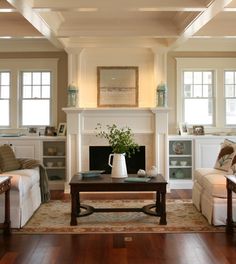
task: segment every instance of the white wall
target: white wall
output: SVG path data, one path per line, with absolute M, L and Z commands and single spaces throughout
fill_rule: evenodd
M 97 66 L 139 66 L 139 107 L 155 107 L 155 89 L 156 89 L 154 81 L 154 54 L 150 49 L 142 48 L 85 48 L 80 54 L 78 58 L 79 62 L 78 73 L 79 97 L 79 107 L 97 107 Z

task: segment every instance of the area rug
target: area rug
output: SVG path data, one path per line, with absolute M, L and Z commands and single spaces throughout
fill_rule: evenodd
M 78 224 L 77 226 L 70 226 L 70 215 L 71 205 L 70 201 L 53 200 L 40 206 L 40 207 L 29 221 L 23 228 L 12 231 L 18 233 L 60 233 L 71 233 L 75 234 L 80 233 L 139 233 L 143 232 L 147 233 L 151 232 L 156 233 L 195 232 L 220 232 L 224 231 L 224 227 L 216 227 L 209 225 L 207 221 L 195 208 L 191 200 L 180 200 L 175 199 L 171 200 L 167 200 L 167 225 L 159 225 L 159 217 L 147 215 L 141 212 L 115 212 L 103 213 L 97 212 L 87 216 L 77 218 Z M 138 208 L 154 202 L 149 200 L 108 200 L 102 201 L 86 200 L 81 203 L 91 205 L 96 208 L 123 207 L 134 207 Z

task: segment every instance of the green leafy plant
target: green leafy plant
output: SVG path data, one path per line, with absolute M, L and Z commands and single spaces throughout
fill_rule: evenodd
M 124 153 L 129 157 L 137 151 L 139 151 L 139 147 L 138 144 L 136 144 L 134 140 L 134 136 L 131 129 L 128 127 L 123 128 L 119 129 L 115 124 L 111 125 L 107 125 L 107 130 L 102 130 L 102 124 L 98 123 L 96 128 L 95 129 L 97 133 L 96 136 L 107 139 L 110 146 L 111 146 L 113 154 L 114 153 L 120 153 L 118 154 Z

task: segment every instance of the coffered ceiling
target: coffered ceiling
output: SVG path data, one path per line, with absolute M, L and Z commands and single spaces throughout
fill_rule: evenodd
M 191 39 L 210 39 L 221 40 L 232 39 L 236 41 L 236 0 L 118 0 L 9 0 L 0 0 L 0 39 L 28 39 L 43 38 L 48 39 L 55 47 L 64 49 L 73 47 L 77 47 L 105 45 L 132 45 L 132 43 L 140 43 L 140 45 L 149 46 L 162 45 L 170 49 L 174 49 Z

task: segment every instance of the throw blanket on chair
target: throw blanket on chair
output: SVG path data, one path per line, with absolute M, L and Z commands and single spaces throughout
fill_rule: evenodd
M 50 199 L 50 192 L 48 182 L 48 178 L 46 170 L 42 164 L 38 161 L 33 159 L 24 159 L 20 158 L 18 159 L 21 165 L 21 169 L 33 169 L 31 168 L 39 167 L 40 179 L 40 183 L 41 199 L 42 203 L 48 202 Z

